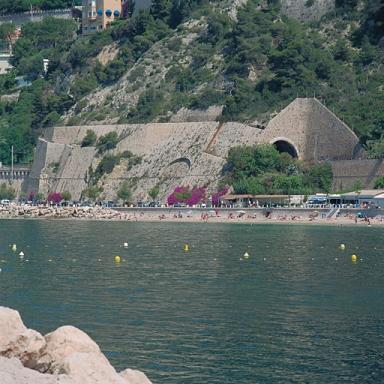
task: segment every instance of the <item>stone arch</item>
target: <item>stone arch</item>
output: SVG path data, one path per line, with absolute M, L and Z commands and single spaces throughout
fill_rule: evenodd
M 296 147 L 289 139 L 281 137 L 280 137 L 273 139 L 270 144 L 274 145 L 277 150 L 281 153 L 288 153 L 292 157 L 298 159 L 299 157 L 299 153 Z
M 188 167 L 188 169 L 190 169 L 192 164 L 190 159 L 189 159 L 185 157 L 180 157 L 182 158 L 179 158 L 171 162 L 169 165 L 170 166 L 180 163 L 186 164 Z
M 182 157 L 177 159 L 176 159 L 171 162 L 165 167 L 162 169 L 161 173 L 163 177 L 168 178 L 181 178 L 186 176 L 189 175 L 191 168 L 192 164 L 191 160 L 186 157 Z

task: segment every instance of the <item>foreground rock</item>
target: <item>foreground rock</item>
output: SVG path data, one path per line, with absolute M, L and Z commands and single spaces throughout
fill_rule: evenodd
M 8 308 L 0 307 L 0 372 L 1 384 L 49 384 L 53 383 L 68 384 L 151 384 L 145 374 L 139 371 L 128 369 L 118 374 L 100 350 L 98 346 L 87 334 L 72 326 L 63 326 L 44 337 L 37 332 L 26 328 L 22 321 L 18 312 Z

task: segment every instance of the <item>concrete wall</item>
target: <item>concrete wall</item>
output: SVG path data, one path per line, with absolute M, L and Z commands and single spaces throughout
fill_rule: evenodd
M 261 136 L 261 141 L 267 143 L 272 143 L 278 140 L 285 140 L 294 146 L 298 154 L 299 159 L 309 161 L 333 160 L 350 159 L 354 158 L 359 142 L 357 137 L 350 128 L 328 109 L 316 99 L 312 98 L 298 98 L 281 111 L 276 117 L 271 120 L 264 131 Z
M 334 175 L 334 188 L 336 191 L 351 190 L 359 184 L 365 188 L 373 188 L 376 178 L 384 176 L 384 159 L 376 160 L 371 160 L 335 161 L 331 162 Z
M 102 157 L 96 155 L 96 148 L 81 148 L 80 145 L 88 129 L 93 130 L 98 137 L 112 131 L 118 132 L 119 140 L 117 147 L 110 153 L 120 153 L 127 150 L 142 157 L 142 162 L 131 169 L 127 169 L 128 161 L 124 158 L 111 174 L 103 176 L 99 182 L 104 191 L 101 198 L 114 199 L 123 180 L 131 180 L 135 200 L 149 200 L 147 193 L 154 185 L 159 185 L 160 189 L 159 199 L 165 199 L 176 185 L 207 186 L 208 194 L 215 191 L 228 155 L 230 148 L 234 146 L 273 142 L 278 139 L 286 140 L 296 148 L 300 159 L 311 161 L 333 160 L 333 169 L 338 182 L 345 179 L 355 172 L 362 163 L 345 161 L 354 157 L 358 141 L 354 133 L 330 111 L 315 99 L 296 99 L 267 125 L 265 130 L 236 122 L 220 123 L 215 121 L 197 122 L 81 126 L 71 127 L 57 127 L 48 129 L 44 139 L 40 140 L 31 174 L 30 188 L 38 188 L 41 192 L 70 190 L 74 199 L 78 199 L 87 185 L 85 181 L 89 167 L 96 168 Z M 358 176 L 381 173 L 378 167 L 369 161 L 359 172 Z M 54 175 L 50 164 L 60 162 L 59 170 Z M 363 183 L 373 183 L 374 176 L 364 179 Z M 187 161 L 177 161 L 181 158 Z
M 47 17 L 53 17 L 57 18 L 68 19 L 72 18 L 72 9 L 57 9 L 59 10 L 41 11 L 34 11 L 31 16 L 30 12 L 19 13 L 4 15 L 0 15 L 0 24 L 7 23 L 12 23 L 18 26 L 22 25 L 29 22 L 34 22 L 41 21 Z

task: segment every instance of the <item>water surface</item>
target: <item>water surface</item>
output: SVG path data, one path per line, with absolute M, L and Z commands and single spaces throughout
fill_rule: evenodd
M 378 383 L 384 378 L 384 312 L 383 299 L 384 245 L 382 239 L 384 230 L 379 228 L 307 226 L 168 223 L 142 223 L 2 220 L 0 226 L 0 304 L 20 310 L 25 324 L 46 334 L 64 324 L 77 326 L 89 333 L 118 370 L 128 367 L 144 370 L 155 384 L 356 383 Z M 352 253 L 358 254 L 360 261 L 354 265 L 349 261 Z M 125 261 L 118 267 L 113 260 L 119 254 Z M 347 244 L 347 252 L 341 252 L 338 248 L 340 243 Z M 19 246 L 16 254 L 8 246 L 13 242 Z M 246 250 L 252 256 L 247 260 L 240 260 Z M 190 253 L 183 252 L 185 242 L 191 246 Z M 22 249 L 26 255 L 21 261 L 17 254 Z M 121 247 L 126 240 L 130 243 L 128 250 Z

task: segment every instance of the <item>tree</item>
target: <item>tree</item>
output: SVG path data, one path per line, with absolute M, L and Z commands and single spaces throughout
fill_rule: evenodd
M 102 188 L 95 185 L 87 188 L 82 192 L 82 196 L 84 196 L 92 200 L 96 200 L 97 198 L 103 190 Z
M 15 32 L 16 28 L 15 24 L 9 23 L 2 23 L 4 24 L 0 24 L 0 40 L 6 40 L 4 41 L 10 42 L 12 37 Z
M 375 180 L 374 187 L 376 189 L 380 189 L 384 188 L 384 176 L 380 177 Z
M 94 146 L 97 140 L 97 136 L 95 132 L 93 130 L 89 129 L 86 132 L 86 134 L 82 141 L 81 146 L 81 147 L 85 147 Z
M 100 137 L 97 142 L 96 145 L 97 150 L 98 148 L 98 153 L 100 154 L 108 150 L 110 150 L 116 148 L 118 141 L 118 136 L 116 132 L 110 132 L 105 135 Z
M 5 199 L 12 200 L 15 198 L 16 194 L 15 190 L 11 187 L 8 187 L 7 184 L 3 183 L 0 186 L 0 199 Z
M 132 192 L 129 184 L 128 181 L 124 181 L 121 185 L 117 193 L 118 198 L 124 201 L 124 202 L 129 201 L 132 197 Z
M 155 185 L 153 188 L 148 191 L 148 195 L 150 196 L 152 200 L 155 200 L 159 193 L 160 189 L 158 185 Z
M 66 201 L 70 201 L 72 197 L 71 193 L 69 191 L 65 191 L 61 193 L 61 196 L 62 200 Z
M 169 17 L 171 6 L 172 5 L 171 0 L 152 0 L 151 4 L 150 11 L 154 18 L 158 18 L 165 21 Z

